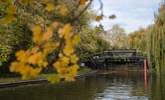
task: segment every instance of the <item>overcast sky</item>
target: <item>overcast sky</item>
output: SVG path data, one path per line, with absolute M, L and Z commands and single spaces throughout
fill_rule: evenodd
M 106 30 L 111 28 L 113 24 L 118 24 L 125 29 L 127 33 L 137 30 L 140 27 L 145 27 L 154 22 L 154 13 L 158 10 L 160 3 L 163 0 L 102 0 L 104 5 L 103 11 L 105 16 L 110 16 L 108 15 L 114 14 L 118 17 L 117 18 L 113 20 L 109 20 L 108 17 L 104 18 L 101 22 L 99 22 L 103 25 Z M 99 7 L 100 6 L 98 0 L 94 0 L 92 7 L 93 9 L 97 10 Z M 95 22 L 94 21 L 93 25 L 98 25 L 99 23 Z

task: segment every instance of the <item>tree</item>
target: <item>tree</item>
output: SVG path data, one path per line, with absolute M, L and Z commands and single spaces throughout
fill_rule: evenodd
M 128 41 L 129 39 L 129 44 L 130 48 L 135 48 L 141 51 L 148 56 L 148 61 L 150 66 L 154 67 L 158 76 L 164 75 L 165 71 L 165 44 L 165 26 L 164 28 L 165 20 L 165 3 L 162 3 L 162 4 L 159 9 L 159 11 L 157 15 L 155 15 L 155 22 L 154 24 L 149 26 L 148 28 L 144 29 L 140 29 L 137 31 L 136 31 L 129 35 Z
M 139 50 L 140 52 L 144 52 L 142 53 L 146 55 L 147 53 L 147 34 L 145 29 L 140 28 L 138 31 L 133 32 L 128 35 L 128 42 L 129 48 L 131 48 Z
M 52 21 L 59 21 L 64 23 L 68 23 L 73 22 L 75 27 L 76 26 L 77 26 L 75 31 L 78 31 L 82 25 L 87 25 L 88 23 L 88 13 L 87 9 L 84 13 L 80 14 L 84 8 L 84 6 L 79 7 L 79 0 L 14 0 L 16 1 L 9 0 L 9 2 L 6 1 L 6 3 L 2 0 L 1 0 L 0 9 L 1 18 L 0 22 L 4 24 L 0 24 L 0 35 L 1 35 L 0 39 L 2 42 L 0 43 L 2 47 L 4 47 L 8 46 L 8 53 L 11 54 L 15 53 L 18 50 L 22 49 L 26 49 L 31 46 L 33 45 L 32 40 L 32 32 L 30 28 L 35 25 L 39 25 L 43 27 L 46 27 L 47 25 L 52 23 Z M 62 16 L 66 14 L 68 15 L 66 16 Z M 8 54 L 8 59 L 10 59 L 10 58 Z M 78 16 L 81 17 L 77 19 Z M 56 39 L 57 39 L 55 35 L 54 37 Z M 57 6 L 56 8 L 55 10 L 55 6 Z M 9 6 L 6 5 L 10 4 L 9 5 Z M 11 4 L 13 3 L 14 5 Z M 76 20 L 74 21 L 71 20 Z
M 109 44 L 104 38 L 99 35 L 103 33 L 100 31 L 98 31 L 98 27 L 94 28 L 96 29 L 86 28 L 82 29 L 81 33 L 80 34 L 81 39 L 79 45 L 77 47 L 78 54 L 80 54 L 81 59 L 84 60 L 85 58 L 86 57 L 87 57 L 92 54 L 94 54 L 98 52 L 102 52 L 106 50 L 108 50 L 110 45 Z
M 43 69 L 47 67 L 48 63 L 49 63 L 47 57 L 57 50 L 58 58 L 54 58 L 54 62 L 52 64 L 57 73 L 53 75 L 48 77 L 48 80 L 53 83 L 62 80 L 72 81 L 77 73 L 79 67 L 77 63 L 79 59 L 76 53 L 74 48 L 80 40 L 80 35 L 76 34 L 80 28 L 78 27 L 82 25 L 78 23 L 86 24 L 85 20 L 81 21 L 79 20 L 83 15 L 87 8 L 88 8 L 92 1 L 86 2 L 89 0 L 76 0 L 78 1 L 72 0 L 32 0 L 11 0 L 3 1 L 5 0 L 0 0 L 0 10 L 1 16 L 0 20 L 1 24 L 1 29 L 2 33 L 14 33 L 16 30 L 16 37 L 21 36 L 20 40 L 25 39 L 30 40 L 30 46 L 23 47 L 19 48 L 22 49 L 16 53 L 16 60 L 11 64 L 10 71 L 20 73 L 23 79 L 27 79 L 35 77 L 42 72 Z M 23 39 L 24 34 L 27 35 Z
M 127 48 L 127 33 L 126 35 L 125 30 L 118 25 L 113 25 L 111 29 L 108 31 L 107 30 L 107 35 L 109 39 L 109 41 L 111 45 L 111 47 L 115 49 L 120 48 Z
M 162 75 L 164 75 L 165 71 L 165 45 L 164 46 L 165 42 L 165 28 L 164 26 L 165 22 L 164 18 L 165 20 L 165 3 L 162 3 L 162 4 L 159 9 L 159 13 L 156 15 L 155 20 L 155 24 L 149 27 L 148 30 L 148 43 L 147 41 L 148 47 L 148 57 L 153 66 L 155 66 L 156 71 L 159 76 Z

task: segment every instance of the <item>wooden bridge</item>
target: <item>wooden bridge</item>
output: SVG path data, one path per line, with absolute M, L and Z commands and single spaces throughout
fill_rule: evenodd
M 126 64 L 135 66 L 139 65 L 142 69 L 143 67 L 145 57 L 142 55 L 143 54 L 139 52 L 138 53 L 136 49 L 114 49 L 116 50 L 112 50 L 106 51 L 92 55 L 86 58 L 88 59 L 82 63 L 86 64 L 84 65 L 87 66 L 93 69 L 107 69 L 112 68 L 116 65 L 121 65 Z

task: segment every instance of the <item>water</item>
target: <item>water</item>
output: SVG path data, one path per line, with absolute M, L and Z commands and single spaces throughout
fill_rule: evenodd
M 101 74 L 88 77 L 79 79 L 75 82 L 72 82 L 64 83 L 56 85 L 44 84 L 28 86 L 16 87 L 18 88 L 2 89 L 0 91 L 0 100 L 165 100 L 165 78 L 163 79 L 156 78 L 153 76 L 148 76 L 148 78 L 147 82 L 144 81 L 143 74 L 133 72 L 133 73 L 124 72 L 120 73 L 108 74 Z

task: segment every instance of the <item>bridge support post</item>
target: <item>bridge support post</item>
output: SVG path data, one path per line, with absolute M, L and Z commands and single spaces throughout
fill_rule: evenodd
M 147 86 L 147 62 L 145 58 L 144 60 L 144 78 L 145 86 Z

